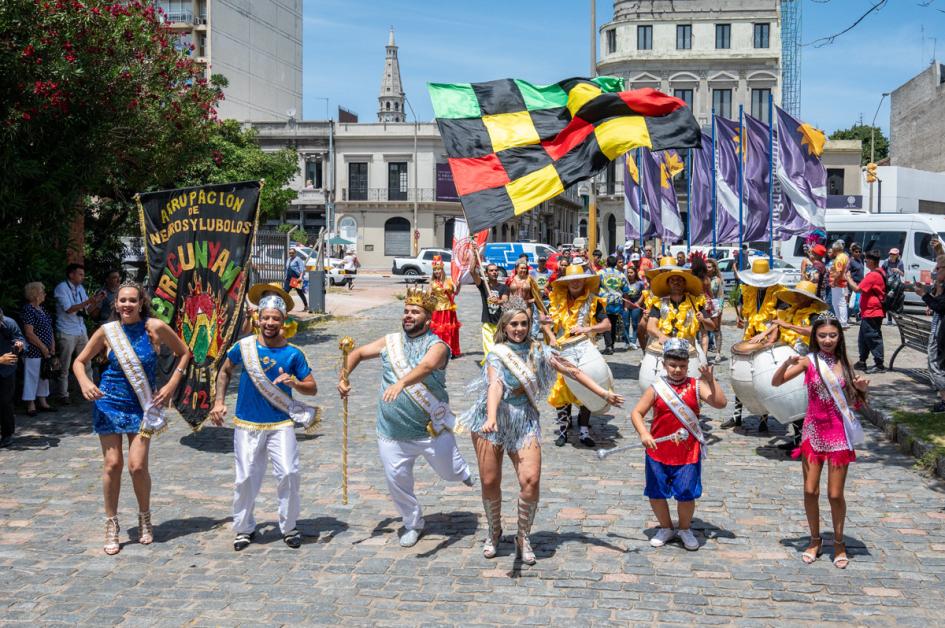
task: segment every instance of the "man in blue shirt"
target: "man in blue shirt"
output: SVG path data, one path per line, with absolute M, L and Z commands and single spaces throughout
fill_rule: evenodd
M 304 309 L 308 310 L 307 300 L 303 286 L 304 282 L 305 264 L 302 259 L 298 256 L 295 248 L 290 248 L 288 252 L 288 259 L 286 263 L 284 284 L 283 289 L 290 294 L 293 289 L 300 296 Z
M 616 269 L 617 257 L 612 255 L 606 259 L 606 268 L 598 272 L 600 279 L 599 297 L 605 300 L 607 317 L 611 324 L 610 330 L 604 334 L 605 344 L 604 355 L 612 355 L 614 351 L 614 344 L 623 319 L 623 296 L 630 291 L 629 285 L 625 274 Z
M 65 405 L 69 403 L 69 377 L 73 360 L 84 348 L 88 342 L 87 330 L 82 316 L 91 308 L 99 304 L 104 298 L 104 294 L 98 294 L 90 298 L 82 284 L 85 276 L 84 266 L 77 263 L 70 263 L 66 270 L 67 279 L 58 284 L 54 290 L 56 302 L 56 322 L 57 338 L 56 343 L 62 368 L 58 383 L 58 389 L 53 393 L 59 396 L 60 403 Z
M 235 414 L 234 449 L 236 476 L 233 507 L 234 549 L 240 551 L 248 547 L 255 537 L 254 505 L 265 473 L 267 456 L 277 479 L 279 523 L 285 544 L 294 549 L 301 546 L 301 535 L 295 527 L 300 510 L 299 482 L 299 456 L 293 421 L 289 415 L 296 403 L 292 398 L 292 389 L 303 395 L 316 395 L 317 387 L 306 358 L 300 349 L 288 343 L 282 331 L 287 315 L 285 302 L 278 296 L 267 296 L 260 300 L 259 323 L 260 330 L 254 341 L 245 339 L 230 348 L 217 378 L 215 404 L 209 416 L 214 425 L 221 426 L 227 413 L 225 394 L 236 365 L 242 364 Z
M 0 309 L 0 448 L 12 445 L 15 426 L 14 406 L 15 378 L 18 359 L 25 346 L 25 339 L 14 319 L 4 316 Z

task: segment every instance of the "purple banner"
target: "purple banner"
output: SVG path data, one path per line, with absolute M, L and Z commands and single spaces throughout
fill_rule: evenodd
M 649 238 L 654 236 L 648 209 L 641 200 L 640 181 L 640 175 L 637 162 L 637 158 L 644 149 L 637 149 L 624 155 L 624 187 L 625 197 L 624 201 L 625 217 L 625 239 L 630 240 L 639 240 L 641 223 L 642 221 L 643 237 Z
M 823 133 L 808 124 L 800 122 L 779 108 L 775 106 L 777 154 L 776 170 L 777 176 L 774 192 L 775 213 L 780 216 L 778 223 L 782 239 L 787 239 L 790 235 L 807 233 L 813 227 L 823 228 L 827 197 L 826 189 L 827 179 L 826 170 L 820 158 L 826 141 Z
M 746 116 L 746 136 L 740 140 L 740 130 L 738 122 L 716 117 L 716 140 L 719 147 L 719 171 L 724 177 L 719 183 L 719 191 L 725 190 L 725 195 L 718 195 L 720 209 L 725 202 L 725 208 L 738 222 L 739 216 L 739 200 L 738 159 L 742 159 L 742 174 L 743 180 L 741 210 L 743 242 L 768 240 L 768 186 L 770 182 L 767 151 L 767 127 L 755 119 L 755 124 L 750 124 L 750 116 Z M 739 238 L 736 231 L 735 242 Z
M 451 169 L 448 163 L 436 163 L 436 201 L 442 201 L 459 202 L 459 197 L 456 190 Z

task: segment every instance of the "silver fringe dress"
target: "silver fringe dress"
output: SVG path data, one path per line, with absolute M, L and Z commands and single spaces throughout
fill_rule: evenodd
M 472 433 L 510 452 L 520 451 L 534 441 L 539 445 L 541 434 L 538 410 L 532 406 L 518 378 L 506 367 L 498 356 L 491 352 L 487 356 L 480 376 L 466 387 L 467 398 L 475 399 L 474 404 L 456 419 Z M 543 403 L 556 379 L 557 373 L 549 363 L 554 351 L 545 344 L 534 342 L 515 343 L 505 342 L 507 346 L 529 365 L 536 374 L 539 391 L 536 401 Z M 490 382 L 499 377 L 504 388 L 497 415 L 497 432 L 482 433 L 481 429 L 487 419 L 487 401 Z

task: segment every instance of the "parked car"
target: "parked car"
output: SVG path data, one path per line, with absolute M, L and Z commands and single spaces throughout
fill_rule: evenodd
M 557 253 L 555 249 L 548 245 L 542 243 L 522 242 L 500 242 L 498 243 L 487 243 L 481 252 L 481 256 L 486 264 L 497 264 L 499 271 L 499 276 L 504 277 L 510 275 L 514 270 L 515 263 L 522 254 L 527 255 L 530 266 L 535 267 L 539 257 L 550 258 Z
M 772 268 L 784 272 L 784 284 L 794 285 L 800 281 L 800 270 L 792 265 L 780 259 L 773 259 Z M 718 262 L 719 269 L 722 275 L 727 291 L 735 287 L 736 281 L 734 270 L 735 258 L 726 258 Z M 762 256 L 749 257 L 750 262 Z
M 432 275 L 432 264 L 435 256 L 440 256 L 444 264 L 444 271 L 448 276 L 451 271 L 452 252 L 450 250 L 434 248 L 421 249 L 419 254 L 415 257 L 403 258 L 394 258 L 392 266 L 392 274 L 406 277 L 407 283 L 424 282 Z
M 330 286 L 342 285 L 346 278 L 345 277 L 346 272 L 343 268 L 343 259 L 329 257 L 324 259 L 324 270 L 326 273 L 326 281 Z M 307 272 L 317 270 L 316 257 L 313 256 L 313 247 L 296 247 L 296 254 L 304 261 Z M 306 276 L 304 284 L 307 284 L 308 280 Z

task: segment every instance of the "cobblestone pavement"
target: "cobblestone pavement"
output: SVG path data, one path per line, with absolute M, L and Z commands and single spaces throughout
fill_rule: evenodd
M 193 433 L 179 420 L 153 444 L 151 461 L 156 542 L 147 548 L 136 543 L 135 503 L 127 477 L 121 499 L 123 551 L 114 558 L 102 554 L 101 458 L 85 404 L 31 420 L 21 416 L 17 444 L 0 452 L 0 623 L 9 624 L 233 625 L 237 624 L 464 625 L 509 623 L 571 625 L 690 624 L 786 625 L 817 622 L 868 625 L 930 625 L 940 620 L 945 581 L 945 489 L 913 470 L 913 462 L 867 425 L 868 441 L 849 475 L 847 541 L 853 560 L 845 572 L 830 565 L 830 534 L 825 556 L 811 567 L 802 564 L 799 553 L 807 541 L 799 465 L 775 447 L 784 430 L 776 425 L 768 436 L 755 432 L 756 419 L 748 419 L 744 431 L 714 430 L 694 526 L 703 547 L 689 553 L 678 543 L 652 550 L 647 541 L 656 523 L 643 496 L 643 466 L 640 452 L 612 456 L 603 462 L 580 445 L 552 446 L 550 409 L 544 413 L 542 497 L 532 539 L 539 561 L 532 568 L 515 563 L 512 542 L 516 485 L 508 465 L 504 482 L 506 539 L 496 560 L 480 557 L 484 526 L 478 490 L 440 481 L 423 462 L 417 466 L 417 490 L 425 509 L 428 529 L 416 547 L 402 550 L 396 541 L 400 523 L 388 497 L 373 432 L 379 363 L 366 363 L 352 375 L 358 390 L 351 402 L 350 505 L 341 505 L 340 404 L 335 393 L 339 334 L 353 334 L 361 343 L 398 328 L 399 303 L 393 302 L 353 318 L 331 320 L 299 338 L 315 370 L 327 416 L 318 435 L 301 439 L 303 548 L 292 551 L 281 542 L 275 523 L 274 480 L 267 478 L 257 508 L 262 540 L 240 553 L 233 552 L 229 518 L 233 476 L 232 429 L 222 428 Z M 464 408 L 463 384 L 477 374 L 479 353 L 478 294 L 469 289 L 460 296 L 463 346 L 470 353 L 450 364 L 449 379 L 455 410 Z M 593 418 L 592 433 L 603 447 L 635 439 L 626 412 Z M 636 398 L 639 354 L 619 352 L 608 361 L 629 404 Z M 459 446 L 474 467 L 471 441 L 463 435 Z M 717 368 L 727 392 L 728 362 Z M 714 426 L 726 411 L 709 411 Z M 824 530 L 831 529 L 823 496 Z

